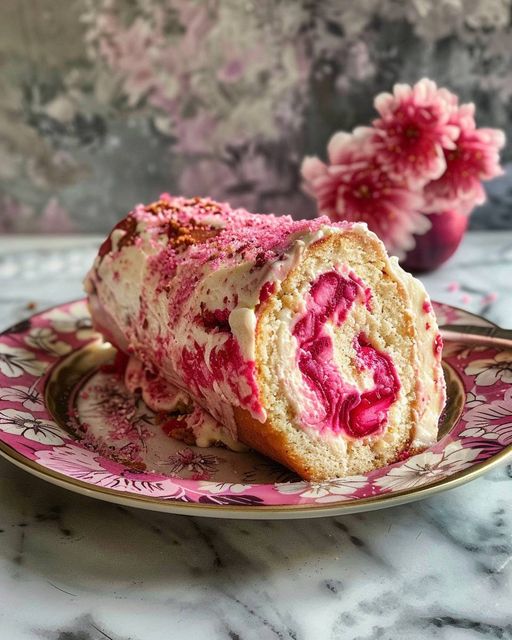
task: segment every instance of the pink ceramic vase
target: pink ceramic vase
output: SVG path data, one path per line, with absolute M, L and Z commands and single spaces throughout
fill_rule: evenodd
M 416 244 L 414 248 L 406 254 L 405 259 L 401 261 L 401 265 L 407 270 L 415 272 L 425 272 L 434 270 L 451 257 L 458 247 L 467 228 L 469 216 L 455 209 L 451 209 L 435 214 L 431 214 L 429 218 L 432 224 L 431 229 L 424 234 L 415 236 Z

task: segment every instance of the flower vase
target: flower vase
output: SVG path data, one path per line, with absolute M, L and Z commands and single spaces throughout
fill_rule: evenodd
M 424 234 L 415 236 L 416 246 L 407 253 L 405 258 L 401 262 L 401 266 L 411 272 L 428 272 L 437 268 L 452 256 L 460 244 L 468 225 L 469 215 L 455 209 L 451 209 L 438 213 L 429 214 L 429 219 L 432 225 L 430 229 Z

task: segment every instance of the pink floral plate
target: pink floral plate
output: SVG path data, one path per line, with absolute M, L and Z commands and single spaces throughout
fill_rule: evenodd
M 448 403 L 441 421 L 439 442 L 424 453 L 370 473 L 319 483 L 304 482 L 286 469 L 252 451 L 241 453 L 219 448 L 199 449 L 166 436 L 161 426 L 161 417 L 152 413 L 141 400 L 129 394 L 112 365 L 116 350 L 93 331 L 85 301 L 76 301 L 41 312 L 0 334 L 0 453 L 9 460 L 37 476 L 67 489 L 119 504 L 175 513 L 234 518 L 277 518 L 312 517 L 375 509 L 415 500 L 468 481 L 512 454 L 512 351 L 457 343 L 445 344 L 443 359 L 448 388 Z M 484 319 L 447 305 L 435 304 L 440 322 L 489 325 Z

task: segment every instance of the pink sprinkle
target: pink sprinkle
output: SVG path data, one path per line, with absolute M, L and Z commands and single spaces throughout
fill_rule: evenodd
M 498 294 L 494 292 L 491 292 L 482 298 L 482 304 L 489 304 L 495 302 L 498 298 Z
M 427 298 L 423 303 L 422 308 L 424 313 L 431 313 L 433 310 L 432 306 L 429 300 Z
M 471 296 L 467 294 L 463 294 L 460 299 L 460 302 L 464 304 L 468 304 L 471 303 L 472 299 L 472 297 Z
M 433 350 L 435 355 L 439 360 L 441 357 L 443 345 L 443 341 L 442 338 L 440 334 L 437 334 L 434 339 L 433 344 Z
M 458 282 L 452 281 L 454 282 L 449 283 L 447 287 L 447 290 L 451 292 L 455 292 L 460 290 L 460 285 Z

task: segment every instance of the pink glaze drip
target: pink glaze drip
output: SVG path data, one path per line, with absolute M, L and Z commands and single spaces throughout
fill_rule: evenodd
M 106 373 L 110 373 L 114 374 L 123 375 L 126 369 L 129 360 L 129 356 L 122 351 L 118 349 L 116 352 L 115 357 L 113 363 L 104 364 L 100 369 Z
M 241 401 L 242 405 L 256 414 L 261 411 L 261 406 L 256 378 L 256 366 L 254 361 L 244 360 L 238 342 L 230 333 L 221 346 L 213 348 L 206 362 L 205 347 L 195 342 L 193 349 L 183 348 L 180 366 L 186 386 L 199 398 L 205 398 L 208 391 L 217 386 L 221 383 L 228 386 L 231 393 Z M 240 379 L 245 381 L 245 385 L 240 385 Z M 243 387 L 246 392 L 240 392 Z
M 229 323 L 230 309 L 208 309 L 201 304 L 201 315 L 195 316 L 195 322 L 202 326 L 207 333 L 214 334 L 225 334 L 225 339 L 220 345 L 214 346 L 207 358 L 205 346 L 195 342 L 193 349 L 183 348 L 181 359 L 181 368 L 186 386 L 191 389 L 200 397 L 205 397 L 205 393 L 213 388 L 218 387 L 218 383 L 223 383 L 228 385 L 232 393 L 246 406 L 257 412 L 261 409 L 255 375 L 256 369 L 256 363 L 252 360 L 244 360 L 239 344 L 233 335 Z M 244 379 L 244 385 L 240 386 L 240 379 Z M 241 388 L 245 388 L 245 393 L 241 395 Z
M 334 362 L 332 338 L 326 331 L 326 322 L 340 325 L 344 322 L 349 310 L 356 301 L 367 304 L 368 296 L 361 280 L 351 273 L 346 277 L 334 270 L 320 276 L 312 285 L 309 293 L 307 311 L 294 325 L 293 334 L 298 342 L 298 366 L 307 385 L 314 394 L 319 406 L 315 427 L 322 432 L 327 429 L 335 433 L 343 432 L 354 439 L 376 434 L 386 424 L 388 409 L 397 398 L 400 384 L 395 368 L 389 356 L 376 350 L 361 333 L 355 340 L 354 345 L 357 366 L 373 372 L 374 389 L 361 392 L 343 380 Z
M 261 304 L 267 301 L 274 292 L 276 287 L 275 282 L 271 281 L 266 281 L 261 288 L 259 296 L 259 303 Z

